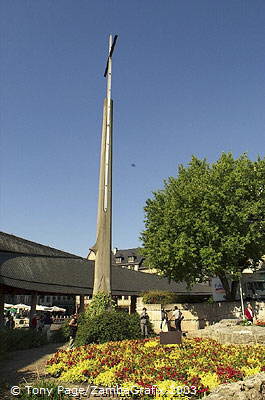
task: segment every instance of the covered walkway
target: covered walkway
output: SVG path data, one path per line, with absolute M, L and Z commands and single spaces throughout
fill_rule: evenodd
M 0 327 L 3 323 L 4 307 L 4 300 L 5 294 L 28 294 L 32 295 L 32 313 L 35 312 L 37 299 L 37 295 L 43 294 L 72 295 L 91 295 L 93 291 L 94 271 L 94 261 L 88 260 L 79 256 L 36 243 L 19 237 L 2 232 L 0 232 Z M 112 295 L 123 295 L 138 296 L 143 292 L 147 290 L 163 290 L 173 292 L 184 295 L 206 296 L 210 294 L 210 289 L 207 285 L 199 284 L 196 285 L 189 291 L 185 283 L 168 283 L 167 279 L 143 272 L 128 270 L 113 264 L 111 277 L 112 283 Z

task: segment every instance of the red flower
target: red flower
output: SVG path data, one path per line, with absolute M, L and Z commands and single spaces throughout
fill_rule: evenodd
M 225 381 L 230 379 L 233 378 L 239 379 L 243 378 L 243 376 L 242 372 L 231 367 L 224 367 L 220 366 L 216 368 L 216 372 L 221 379 L 224 384 L 225 382 Z

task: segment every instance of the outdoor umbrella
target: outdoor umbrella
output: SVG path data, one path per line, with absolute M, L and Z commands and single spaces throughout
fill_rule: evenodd
M 60 307 L 54 306 L 52 307 L 51 308 L 50 306 L 49 311 L 54 312 L 64 312 L 67 310 L 65 309 Z
M 32 308 L 30 306 L 23 304 L 18 304 L 13 306 L 15 307 L 13 308 L 20 309 L 24 309 L 29 310 Z
M 50 307 L 48 307 L 40 305 L 36 305 L 36 310 L 39 311 L 50 311 Z
M 4 303 L 4 308 L 12 308 L 15 306 L 12 304 Z

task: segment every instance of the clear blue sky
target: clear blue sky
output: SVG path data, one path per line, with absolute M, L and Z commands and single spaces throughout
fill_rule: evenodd
M 265 4 L 263 0 L 248 1 L 244 0 L 181 0 L 133 0 L 98 0 L 1 0 L 1 90 L 0 99 L 1 123 L 1 230 L 61 249 L 85 256 L 95 241 L 102 105 L 105 94 L 106 82 L 103 76 L 110 33 L 119 35 L 113 62 L 114 137 L 113 203 L 113 247 L 126 248 L 139 246 L 139 233 L 143 228 L 144 206 L 153 191 L 162 187 L 163 179 L 176 174 L 178 163 L 188 163 L 193 153 L 214 162 L 222 151 L 232 151 L 235 156 L 247 151 L 251 159 L 264 155 L 265 143 L 265 115 L 264 111 L 265 89 Z

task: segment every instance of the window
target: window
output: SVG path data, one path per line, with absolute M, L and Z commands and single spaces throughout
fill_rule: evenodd
M 129 263 L 133 263 L 135 260 L 135 256 L 128 256 L 128 261 Z
M 116 263 L 121 263 L 122 261 L 122 257 L 116 257 Z
M 258 282 L 254 282 L 255 288 L 257 290 L 264 290 L 264 282 L 260 282 L 256 281 Z
M 247 286 L 249 290 L 253 289 L 252 282 L 248 282 L 247 285 Z

